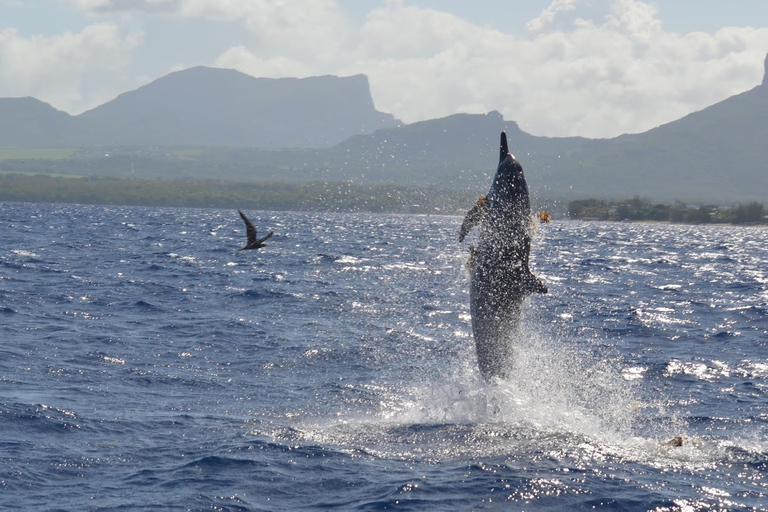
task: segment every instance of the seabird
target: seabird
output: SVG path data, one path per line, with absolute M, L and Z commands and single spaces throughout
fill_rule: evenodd
M 243 220 L 246 226 L 247 234 L 247 245 L 236 250 L 245 250 L 258 249 L 266 245 L 263 243 L 272 236 L 274 232 L 270 231 L 265 237 L 257 240 L 257 231 L 255 227 L 243 213 L 241 210 L 238 210 L 239 215 Z

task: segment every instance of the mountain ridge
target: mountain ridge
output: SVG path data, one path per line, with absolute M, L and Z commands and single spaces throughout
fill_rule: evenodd
M 356 132 L 335 142 L 303 147 L 242 145 L 219 147 L 211 139 L 190 153 L 195 144 L 176 144 L 151 134 L 153 127 L 145 127 L 146 135 L 154 144 L 123 145 L 126 139 L 104 138 L 104 144 L 65 160 L 38 162 L 0 162 L 0 170 L 25 169 L 34 172 L 60 172 L 72 174 L 104 174 L 117 177 L 144 173 L 146 177 L 210 178 L 213 171 L 218 178 L 257 181 L 353 181 L 362 183 L 430 186 L 484 192 L 495 168 L 499 130 L 507 131 L 510 148 L 523 165 L 533 194 L 552 201 L 589 197 L 611 199 L 638 196 L 660 201 L 764 201 L 768 191 L 768 144 L 768 55 L 762 83 L 751 89 L 643 133 L 623 135 L 608 139 L 592 139 L 581 137 L 542 137 L 529 134 L 494 110 L 486 114 L 460 114 L 404 125 L 389 115 L 375 112 L 365 76 L 359 75 L 338 81 L 331 77 L 314 77 L 321 81 L 357 88 L 357 102 L 348 102 L 347 93 L 334 95 L 352 112 L 360 105 L 375 123 L 391 124 L 367 131 L 362 129 L 358 115 Z M 25 126 L 27 135 L 62 142 L 56 131 L 57 124 L 66 124 L 68 115 L 34 99 L 0 100 L 0 119 L 18 117 L 25 106 L 36 113 Z M 113 115 L 123 101 L 145 93 L 139 88 L 80 116 L 95 125 L 119 118 L 128 126 L 135 111 Z M 193 68 L 156 80 L 172 94 L 176 89 L 172 82 L 199 73 L 207 74 L 210 68 Z M 309 141 L 290 129 L 297 121 L 292 118 L 283 131 L 283 141 Z M 301 84 L 303 79 L 268 79 L 282 86 Z M 206 97 L 199 91 L 185 100 L 189 106 Z M 17 136 L 0 122 L 0 138 Z M 239 125 L 238 132 L 246 140 L 250 129 Z M 310 133 L 323 132 L 323 128 L 308 123 Z M 248 76 L 232 70 L 224 71 L 239 79 Z M 212 99 L 211 115 L 221 113 Z M 206 128 L 206 122 L 181 123 Z M 237 86 L 233 84 L 228 95 L 234 97 Z M 116 133 L 101 125 L 102 133 Z M 254 117 L 250 110 L 244 118 Z
M 31 126 L 26 125 L 18 115 L 12 119 L 4 114 L 19 108 L 18 98 L 0 98 L 0 147 L 74 147 L 83 148 L 115 145 L 126 146 L 209 145 L 275 148 L 280 147 L 329 147 L 357 133 L 370 133 L 377 129 L 401 124 L 394 116 L 375 110 L 367 77 L 360 75 L 346 77 L 326 76 L 302 78 L 257 78 L 234 70 L 199 66 L 168 74 L 134 90 L 122 93 L 112 100 L 76 116 L 64 113 L 43 102 L 29 110 Z M 50 126 L 42 132 L 36 119 L 47 119 Z

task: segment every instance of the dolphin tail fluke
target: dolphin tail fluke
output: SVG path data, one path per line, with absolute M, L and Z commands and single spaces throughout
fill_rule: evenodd
M 500 153 L 499 164 L 506 158 L 509 153 L 507 138 L 506 133 L 502 130 L 500 138 Z

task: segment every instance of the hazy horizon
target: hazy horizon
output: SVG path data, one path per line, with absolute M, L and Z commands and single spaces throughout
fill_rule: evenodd
M 475 3 L 391 0 L 363 4 L 349 0 L 298 0 L 287 5 L 270 0 L 225 2 L 180 0 L 150 1 L 54 0 L 31 3 L 0 1 L 5 27 L 0 30 L 0 97 L 32 96 L 70 114 L 79 114 L 174 71 L 200 65 L 235 69 L 256 77 L 348 76 L 362 73 L 369 77 L 375 108 L 408 123 L 460 113 L 483 113 L 496 110 L 533 135 L 601 138 L 646 131 L 759 85 L 763 75 L 763 63 L 768 47 L 768 5 L 753 1 L 730 4 L 699 2 L 694 13 L 673 1 L 607 0 L 562 0 L 529 2 L 511 9 L 499 0 L 488 0 Z

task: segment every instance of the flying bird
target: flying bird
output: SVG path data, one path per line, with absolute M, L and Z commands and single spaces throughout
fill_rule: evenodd
M 272 236 L 274 232 L 270 231 L 265 237 L 257 240 L 257 231 L 255 227 L 243 213 L 241 210 L 238 210 L 239 215 L 243 220 L 246 226 L 247 234 L 247 245 L 236 250 L 245 250 L 258 249 L 266 245 L 263 243 Z

